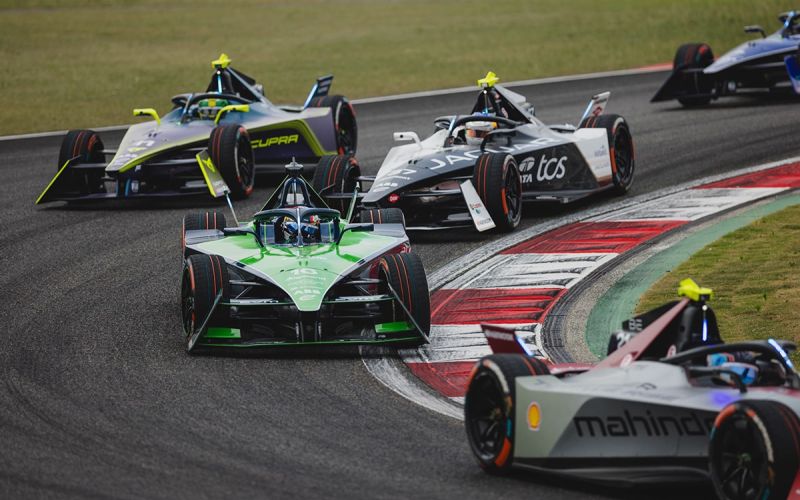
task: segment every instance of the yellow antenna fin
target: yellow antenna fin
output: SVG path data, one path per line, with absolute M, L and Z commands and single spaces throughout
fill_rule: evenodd
M 713 295 L 713 290 L 710 288 L 700 287 L 695 281 L 689 278 L 683 280 L 679 282 L 678 295 L 680 297 L 686 297 L 693 301 L 710 300 Z
M 232 61 L 226 53 L 222 53 L 218 59 L 214 60 L 211 64 L 213 69 L 223 69 L 228 67 Z
M 489 71 L 485 77 L 477 81 L 478 86 L 485 88 L 490 88 L 494 86 L 500 80 L 494 72 Z

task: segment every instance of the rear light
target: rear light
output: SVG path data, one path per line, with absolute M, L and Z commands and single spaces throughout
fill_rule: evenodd
M 400 198 L 399 194 L 393 193 L 388 197 L 388 202 L 393 204 L 398 202 Z

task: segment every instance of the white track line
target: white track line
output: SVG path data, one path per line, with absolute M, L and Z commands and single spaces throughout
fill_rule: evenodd
M 505 83 L 503 85 L 507 87 L 539 85 L 602 78 L 625 76 L 667 71 L 667 69 L 660 67 L 646 67 L 641 68 L 600 72 L 545 78 L 524 80 Z M 427 97 L 460 93 L 477 90 L 475 86 L 462 87 L 374 97 L 357 99 L 350 101 L 356 105 L 369 104 Z M 4 136 L 0 136 L 0 142 L 7 141 L 32 139 L 58 136 L 67 134 L 67 130 Z M 99 132 L 109 132 L 125 130 L 132 125 L 124 125 L 100 127 L 91 129 Z

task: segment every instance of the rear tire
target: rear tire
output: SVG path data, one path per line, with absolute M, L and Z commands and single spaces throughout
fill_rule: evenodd
M 327 107 L 331 109 L 333 117 L 336 137 L 337 151 L 340 155 L 351 156 L 356 154 L 357 146 L 357 125 L 355 112 L 351 104 L 344 96 L 338 95 L 330 95 L 317 98 L 311 103 L 311 107 Z
M 715 422 L 709 447 L 709 455 L 711 478 L 719 499 L 745 498 L 772 499 L 787 499 L 797 473 L 800 459 L 800 421 L 794 411 L 784 405 L 774 401 L 744 400 L 729 405 L 720 412 Z M 740 479 L 745 483 L 745 494 L 741 493 Z M 772 460 L 769 459 L 768 450 L 772 452 Z
M 224 213 L 217 211 L 212 212 L 192 213 L 184 215 L 182 227 L 181 242 L 184 259 L 188 257 L 186 253 L 186 231 L 193 230 L 202 230 L 217 229 L 221 230 L 226 227 L 226 219 Z
M 379 274 L 382 278 L 382 281 L 390 284 L 426 336 L 430 333 L 430 299 L 426 275 L 422 262 L 418 255 L 411 253 L 396 253 L 383 256 L 379 262 Z M 406 319 L 405 313 L 398 308 L 394 308 L 393 321 L 402 321 Z
M 713 52 L 708 44 L 702 43 L 688 43 L 680 46 L 676 52 L 673 63 L 673 71 L 678 71 L 686 69 L 701 69 L 709 66 L 714 60 Z M 689 93 L 696 94 L 710 94 L 712 89 L 709 85 L 704 83 L 692 74 L 686 74 L 683 79 L 684 87 Z M 692 107 L 701 106 L 709 104 L 711 100 L 711 96 L 703 96 L 701 97 L 680 97 L 677 99 L 684 107 Z
M 346 194 L 351 195 L 357 186 L 357 179 L 360 175 L 360 168 L 355 158 L 342 155 L 330 155 L 321 157 L 315 169 L 312 184 L 315 191 L 323 198 L 330 208 L 337 209 L 344 218 L 350 205 L 350 199 L 331 199 L 328 195 L 337 194 Z
M 628 191 L 633 181 L 635 165 L 635 151 L 632 136 L 626 120 L 621 116 L 614 114 L 587 117 L 578 128 L 606 128 L 612 166 L 612 180 L 614 185 L 613 192 L 617 195 L 623 195 Z
M 71 130 L 63 138 L 59 153 L 57 171 L 60 171 L 66 162 L 75 158 L 70 164 L 105 163 L 104 146 L 98 134 L 91 130 Z M 103 174 L 103 169 L 82 172 L 74 171 L 67 172 L 70 176 L 73 189 L 85 194 L 106 191 L 102 180 Z
M 522 185 L 520 172 L 515 159 L 510 155 L 502 153 L 484 153 L 478 159 L 476 163 L 472 181 L 489 214 L 496 225 L 498 230 L 502 232 L 511 232 L 520 224 L 522 209 Z
M 227 301 L 230 296 L 230 286 L 226 261 L 219 255 L 195 254 L 188 257 L 185 261 L 182 281 L 181 294 L 182 322 L 187 345 L 187 352 L 195 351 L 196 334 L 208 315 L 220 290 L 222 291 L 222 300 Z M 217 324 L 224 323 L 225 314 L 218 307 L 208 324 Z
M 515 381 L 516 377 L 550 374 L 546 364 L 538 359 L 515 354 L 494 354 L 482 358 L 474 368 L 469 381 L 464 405 L 465 425 L 470 447 L 479 464 L 484 471 L 491 474 L 502 474 L 510 471 L 513 461 L 514 436 L 518 425 L 523 424 L 515 422 L 515 408 L 517 404 L 515 389 Z
M 216 126 L 212 131 L 209 140 L 209 156 L 230 189 L 231 195 L 234 199 L 243 199 L 248 197 L 254 189 L 255 173 L 255 163 L 249 134 L 245 128 L 239 125 L 231 124 Z
M 359 221 L 362 223 L 375 223 L 380 224 L 385 223 L 402 224 L 405 230 L 405 219 L 402 210 L 398 208 L 389 208 L 387 209 L 365 209 L 360 211 L 359 216 Z

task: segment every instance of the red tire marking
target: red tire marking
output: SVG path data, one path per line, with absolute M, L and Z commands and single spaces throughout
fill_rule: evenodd
M 486 200 L 487 192 L 486 182 L 486 178 L 488 174 L 489 166 L 489 158 L 490 158 L 487 154 L 486 159 L 483 163 L 483 178 L 482 182 L 483 194 L 483 199 Z
M 403 276 L 405 277 L 408 300 L 408 308 L 413 314 L 413 304 L 411 290 L 410 279 L 408 271 L 406 265 L 405 261 L 397 254 L 393 254 L 399 261 L 403 271 Z
M 77 136 L 73 146 L 73 154 L 72 156 L 73 158 L 79 155 L 82 136 L 84 135 L 85 131 L 80 131 Z

